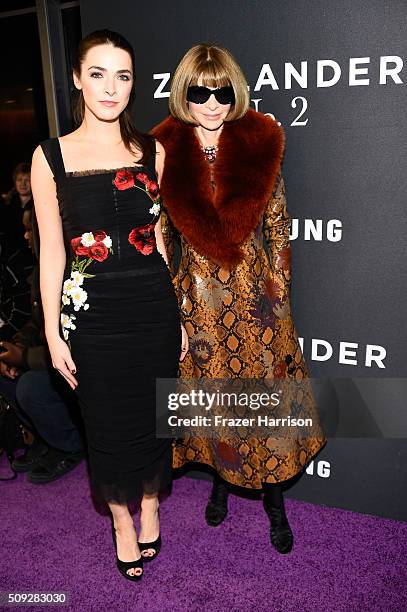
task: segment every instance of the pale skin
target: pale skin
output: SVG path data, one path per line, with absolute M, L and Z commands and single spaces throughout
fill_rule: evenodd
M 231 109 L 231 104 L 222 104 L 218 102 L 213 93 L 204 104 L 197 104 L 192 102 L 188 102 L 188 109 L 198 125 L 194 128 L 196 136 L 203 146 L 208 146 L 217 145 L 220 135 L 222 131 L 224 122 Z M 197 86 L 203 86 L 202 74 L 198 79 Z M 208 87 L 208 89 L 216 89 L 213 87 Z M 274 115 L 270 114 L 273 119 L 275 119 Z
M 203 146 L 208 146 L 217 145 L 220 135 L 222 131 L 224 122 L 231 108 L 231 104 L 220 104 L 212 94 L 204 104 L 197 104 L 192 102 L 188 102 L 188 109 L 198 125 L 194 129 L 197 137 Z M 202 76 L 200 76 L 197 85 L 203 86 Z M 211 90 L 216 88 L 207 88 Z
M 131 57 L 126 51 L 107 44 L 92 47 L 88 52 L 81 66 L 81 73 L 73 75 L 75 86 L 82 90 L 85 103 L 85 113 L 83 122 L 77 130 L 59 139 L 66 171 L 81 171 L 91 169 L 113 169 L 131 166 L 137 163 L 141 156 L 140 150 L 129 151 L 122 142 L 119 121 L 120 114 L 127 106 L 134 79 Z M 40 146 L 34 152 L 32 164 L 32 188 L 41 241 L 40 258 L 40 283 L 45 322 L 45 331 L 53 365 L 64 377 L 73 390 L 77 387 L 76 367 L 68 346 L 59 333 L 60 304 L 63 276 L 66 260 L 61 219 L 59 212 L 54 179 L 41 148 Z M 118 558 L 123 561 L 136 561 L 141 555 L 137 542 L 137 534 L 127 505 L 109 503 L 116 531 Z M 152 542 L 159 536 L 158 495 L 144 495 L 141 502 L 140 531 L 139 542 Z M 159 220 L 155 227 L 157 248 L 168 265 L 168 260 Z M 159 182 L 163 171 L 165 155 L 164 148 L 157 142 L 156 170 Z M 183 325 L 180 361 L 184 359 L 188 349 L 188 337 Z M 128 570 L 128 575 L 138 575 L 142 573 L 141 567 Z M 153 556 L 154 549 L 143 550 L 143 556 Z

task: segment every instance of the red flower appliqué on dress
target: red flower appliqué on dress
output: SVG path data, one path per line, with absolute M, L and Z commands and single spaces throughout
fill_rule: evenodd
M 116 172 L 115 179 L 112 181 L 118 190 L 125 190 L 134 187 L 135 185 L 134 177 L 131 171 L 127 170 L 120 170 Z
M 150 178 L 146 172 L 137 172 L 134 179 L 133 173 L 128 170 L 118 170 L 112 183 L 120 190 L 125 190 L 131 188 L 135 188 L 145 192 L 152 202 L 152 205 L 149 211 L 153 216 L 158 218 L 161 208 L 161 198 L 159 194 L 159 187 L 158 183 Z M 154 230 L 155 224 L 151 223 L 140 227 L 133 228 L 129 234 L 128 239 L 129 243 L 135 247 L 141 254 L 148 255 L 152 253 L 156 247 L 156 240 Z M 139 184 L 140 185 L 136 185 L 135 178 Z
M 144 173 L 138 173 L 135 178 L 145 185 L 146 190 L 153 201 L 157 200 L 159 191 L 159 187 L 157 182 L 153 180 L 149 179 L 148 175 Z
M 136 178 L 141 182 L 146 185 L 149 181 L 150 180 L 147 174 L 145 173 L 137 173 Z
M 150 224 L 132 229 L 128 237 L 129 243 L 133 245 L 138 251 L 144 255 L 148 255 L 152 253 L 156 246 L 156 240 L 154 230 L 154 224 Z
M 71 245 L 74 252 L 77 256 L 85 256 L 89 259 L 101 262 L 107 258 L 109 253 L 109 247 L 111 247 L 111 242 L 110 237 L 107 236 L 105 232 L 101 231 L 94 234 L 86 234 L 93 237 L 93 243 L 88 246 L 84 245 L 82 236 L 71 239 Z M 91 238 L 87 241 L 90 242 Z M 106 242 L 108 246 L 105 243 Z
M 135 188 L 145 192 L 152 202 L 152 205 L 149 211 L 154 217 L 158 217 L 161 210 L 161 198 L 159 192 L 159 186 L 157 182 L 149 178 L 149 176 L 144 172 L 137 172 L 134 179 L 133 171 L 128 170 L 117 170 L 113 183 L 118 190 L 126 190 L 131 188 Z M 143 187 L 137 185 L 135 179 L 143 185 Z
M 108 254 L 108 250 L 106 246 L 106 245 L 101 242 L 96 242 L 91 246 L 89 248 L 89 256 L 93 259 L 100 262 L 104 261 L 107 258 Z
M 71 241 L 72 250 L 73 250 L 75 254 L 79 256 L 82 255 L 87 256 L 89 253 L 89 247 L 85 246 L 82 245 L 82 240 L 81 235 L 80 237 L 74 238 Z

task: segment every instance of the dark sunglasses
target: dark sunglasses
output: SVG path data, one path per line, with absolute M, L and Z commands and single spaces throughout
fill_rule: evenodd
M 187 90 L 187 100 L 196 104 L 203 104 L 208 101 L 208 100 L 213 93 L 215 97 L 219 103 L 224 105 L 229 104 L 234 104 L 235 102 L 234 90 L 231 86 L 227 86 L 215 89 L 210 89 L 206 87 L 200 86 L 190 86 Z

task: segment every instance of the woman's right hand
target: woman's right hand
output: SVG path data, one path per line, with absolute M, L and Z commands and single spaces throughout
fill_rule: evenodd
M 60 373 L 67 381 L 70 386 L 73 390 L 78 386 L 78 380 L 72 375 L 76 373 L 76 367 L 71 355 L 69 348 L 65 341 L 59 336 L 58 336 L 49 340 L 47 339 L 53 367 L 60 372 Z

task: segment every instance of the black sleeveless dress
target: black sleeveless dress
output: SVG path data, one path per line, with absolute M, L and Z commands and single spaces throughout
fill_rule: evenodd
M 155 378 L 176 378 L 181 347 L 181 334 L 178 304 L 166 264 L 156 247 L 154 229 L 161 212 L 161 203 L 155 170 L 155 155 L 148 166 L 136 166 L 111 170 L 94 170 L 66 173 L 58 138 L 40 143 L 54 176 L 67 253 L 61 300 L 61 334 L 69 345 L 77 370 L 77 393 L 87 434 L 91 479 L 96 500 L 127 503 L 143 494 L 161 492 L 171 481 L 171 439 L 156 439 Z

